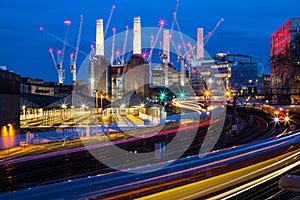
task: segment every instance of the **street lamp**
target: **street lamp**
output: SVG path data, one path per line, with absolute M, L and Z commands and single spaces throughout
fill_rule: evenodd
M 230 91 L 226 91 L 225 95 L 228 99 L 229 97 L 230 99 L 231 93 Z
M 101 93 L 100 97 L 101 101 L 100 105 L 101 107 L 101 114 L 103 114 L 103 99 L 104 97 L 102 93 Z
M 23 112 L 23 120 L 27 119 L 26 118 L 26 106 L 24 105 L 22 106 Z
M 206 90 L 204 94 L 204 95 L 206 99 L 207 102 L 209 95 L 210 97 L 210 91 L 208 90 Z
M 98 114 L 98 92 L 100 91 L 96 90 L 95 91 L 95 113 Z
M 186 97 L 186 93 L 183 91 L 182 90 L 179 94 L 179 97 L 182 99 Z

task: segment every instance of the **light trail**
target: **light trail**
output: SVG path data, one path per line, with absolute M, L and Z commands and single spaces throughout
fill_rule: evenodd
M 182 200 L 191 199 L 197 199 L 227 188 L 238 185 L 243 182 L 253 179 L 254 177 L 258 177 L 273 170 L 272 166 L 279 168 L 283 166 L 289 164 L 285 162 L 293 162 L 295 157 L 299 156 L 300 152 L 298 151 L 294 151 L 260 163 L 224 174 L 200 181 L 161 192 L 151 195 L 140 198 L 138 199 L 141 200 L 170 199 L 178 199 Z M 249 187 L 254 184 L 260 184 L 264 182 L 282 174 L 295 167 L 300 164 L 300 160 L 287 166 L 277 171 L 258 179 L 221 194 L 214 196 L 208 199 L 221 199 L 227 197 L 226 199 L 232 198 L 238 194 L 237 192 L 244 188 L 250 189 Z M 233 195 L 232 192 L 236 195 L 228 197 L 229 195 Z
M 300 161 L 297 161 L 297 162 L 278 170 L 269 174 L 264 177 L 258 179 L 251 182 L 238 187 L 234 189 L 224 193 L 217 196 L 215 197 L 217 198 L 221 198 L 225 200 L 232 198 L 255 187 L 260 185 L 277 177 L 282 175 L 295 167 L 299 166 L 300 165 Z M 269 168 L 276 167 L 276 165 L 282 164 L 282 162 L 286 162 L 290 159 L 292 159 L 300 154 L 300 152 L 295 152 L 295 153 L 285 158 L 280 160 L 277 162 L 265 167 L 258 170 L 257 171 L 257 172 L 265 170 L 268 170 Z M 254 173 L 255 172 L 251 173 L 254 174 Z

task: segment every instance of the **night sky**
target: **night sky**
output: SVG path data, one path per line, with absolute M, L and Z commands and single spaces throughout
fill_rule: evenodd
M 39 31 L 41 25 L 50 32 L 61 38 L 65 37 L 66 27 L 63 22 L 66 18 L 71 20 L 70 33 L 68 41 L 75 45 L 79 25 L 80 15 L 84 14 L 84 22 L 81 40 L 81 50 L 89 53 L 90 45 L 95 39 L 95 19 L 102 18 L 107 22 L 112 5 L 117 5 L 109 28 L 117 27 L 117 32 L 124 31 L 126 25 L 132 28 L 133 16 L 141 16 L 143 27 L 157 27 L 158 20 L 162 18 L 167 20 L 166 28 L 170 28 L 177 0 L 153 0 L 149 1 L 133 0 L 56 0 L 0 0 L 0 66 L 5 65 L 8 69 L 17 73 L 24 77 L 39 78 L 48 81 L 57 81 L 56 71 L 48 51 L 49 47 L 58 48 L 62 47 L 61 43 L 48 35 Z M 193 0 L 181 0 L 177 16 L 183 33 L 196 39 L 196 27 L 203 27 L 205 35 L 212 30 L 221 17 L 226 19 L 207 44 L 206 49 L 211 55 L 221 52 L 229 52 L 235 54 L 244 54 L 263 57 L 266 63 L 269 56 L 270 40 L 270 35 L 290 17 L 300 17 L 300 1 L 296 0 L 274 1 L 258 0 L 247 1 L 235 0 L 217 0 L 213 1 Z M 66 67 L 66 78 L 65 83 L 71 83 L 71 75 Z M 80 55 L 79 62 L 85 57 Z M 111 30 L 106 36 L 110 36 Z

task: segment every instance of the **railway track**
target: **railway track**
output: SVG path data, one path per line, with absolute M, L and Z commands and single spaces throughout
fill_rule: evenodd
M 4 165 L 0 165 L 0 184 L 1 192 L 12 191 L 30 187 L 64 181 L 71 179 L 84 177 L 99 174 L 101 174 L 114 171 L 114 169 L 109 168 L 97 160 L 88 150 L 51 157 L 43 159 L 34 160 L 17 163 L 11 162 Z M 147 138 L 132 142 L 120 144 L 117 146 L 129 152 L 145 153 L 154 151 L 155 143 L 163 141 L 167 144 L 172 140 L 174 136 L 179 133 L 176 132 L 151 138 Z M 184 138 L 187 140 L 193 141 L 188 148 L 183 154 L 181 158 L 199 154 L 200 149 L 208 127 L 208 125 L 203 127 L 199 127 L 198 132 L 195 138 Z M 225 134 L 232 125 L 232 118 L 227 115 L 225 122 L 223 133 L 215 149 L 219 149 L 221 143 L 227 135 Z M 109 160 L 108 153 L 105 153 L 106 149 L 105 147 L 99 149 L 99 154 L 104 156 L 104 159 Z M 232 146 L 232 144 L 236 145 L 232 140 L 230 144 L 229 141 L 223 148 Z M 135 160 L 136 164 L 146 164 L 141 161 Z M 184 131 L 180 134 L 185 134 L 189 136 L 188 131 Z M 257 125 L 257 128 L 253 131 L 258 131 L 261 127 Z M 257 124 L 261 120 L 257 119 Z M 175 149 L 174 154 L 178 153 Z M 178 151 L 182 151 L 179 148 Z M 118 159 L 117 157 L 113 159 Z

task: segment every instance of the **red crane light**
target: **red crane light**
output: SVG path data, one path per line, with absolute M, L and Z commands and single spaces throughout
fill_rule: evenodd
M 162 19 L 159 21 L 159 26 L 162 27 L 166 25 L 166 20 Z
M 53 51 L 53 49 L 51 48 L 49 48 L 49 52 L 52 53 Z
M 39 30 L 42 31 L 44 30 L 43 27 L 40 27 Z
M 142 57 L 145 59 L 147 57 L 148 53 L 145 51 L 142 53 Z
M 62 52 L 63 51 L 59 50 L 58 49 L 57 54 L 61 54 Z
M 64 23 L 66 25 L 71 25 L 71 21 L 69 20 L 65 20 Z

